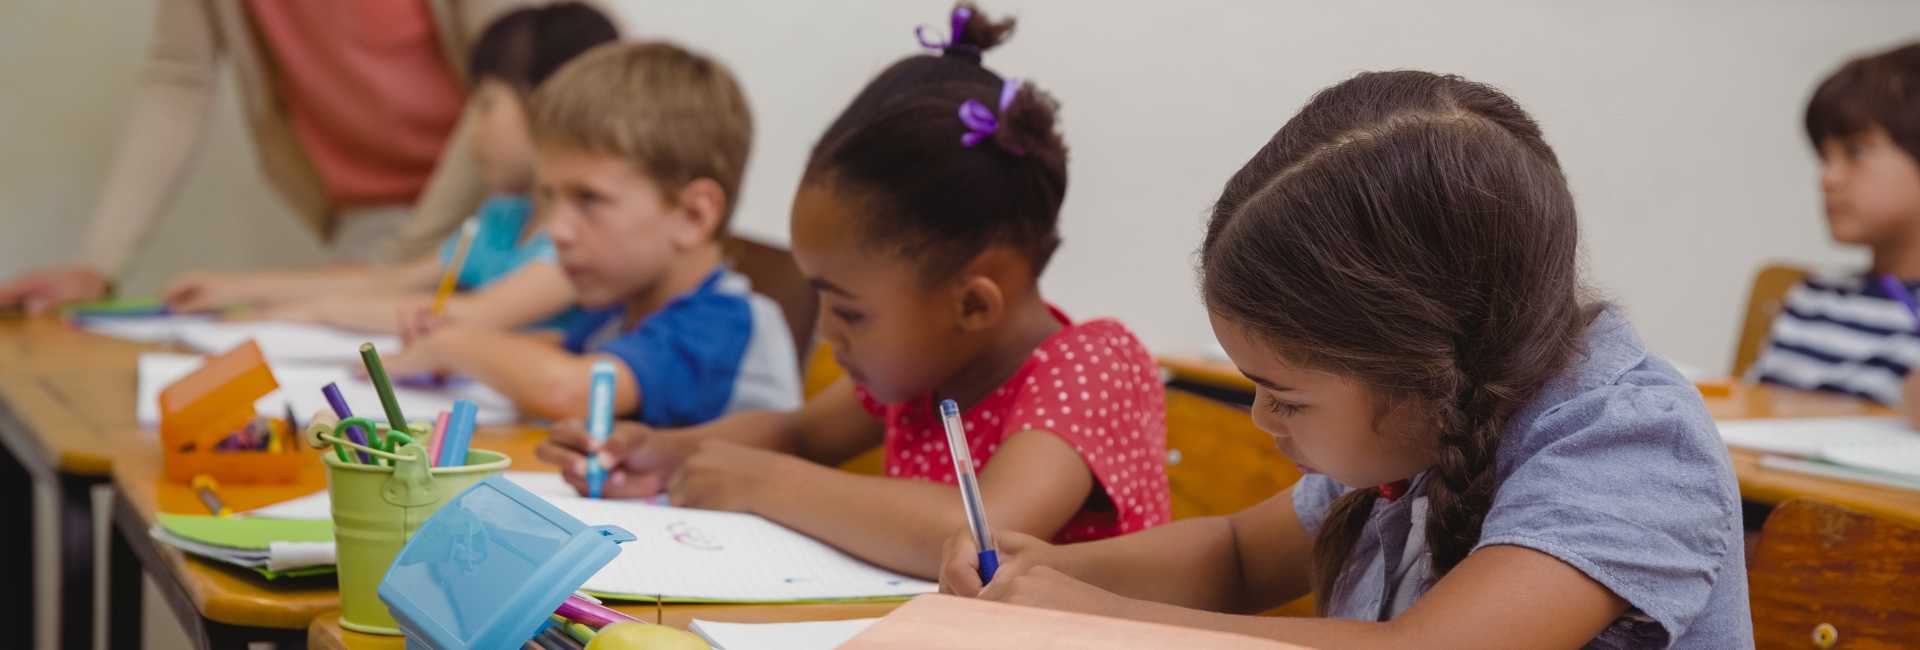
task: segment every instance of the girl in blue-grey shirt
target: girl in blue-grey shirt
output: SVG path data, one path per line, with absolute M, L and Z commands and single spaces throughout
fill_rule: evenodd
M 1574 205 L 1558 162 L 1534 121 L 1506 95 L 1486 85 L 1420 72 L 1366 73 L 1321 92 L 1229 181 L 1213 212 L 1201 253 L 1202 291 L 1218 341 L 1257 389 L 1252 418 L 1307 475 L 1287 491 L 1236 515 L 1186 520 L 1110 540 L 1059 547 L 1017 533 L 998 535 L 1002 567 L 983 590 L 969 536 L 957 535 L 948 545 L 942 586 L 963 595 L 1248 634 L 1322 647 L 1719 648 L 1752 646 L 1738 491 L 1727 455 L 1697 392 L 1673 367 L 1649 353 L 1619 310 L 1582 299 Z M 1249 617 L 1312 592 L 1324 619 Z

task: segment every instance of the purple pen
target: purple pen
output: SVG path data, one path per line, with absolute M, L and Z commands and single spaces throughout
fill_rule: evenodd
M 1889 294 L 1889 298 L 1901 303 L 1913 317 L 1916 326 L 1920 326 L 1920 304 L 1916 304 L 1915 298 L 1901 281 L 1891 274 L 1882 274 L 1880 280 L 1882 289 Z
M 342 421 L 354 416 L 336 384 L 331 382 L 323 387 L 322 391 L 331 408 Z M 366 446 L 369 440 L 359 426 L 352 426 L 347 429 L 347 437 L 356 444 Z M 355 452 L 361 463 L 366 464 L 372 464 L 371 458 L 364 452 Z

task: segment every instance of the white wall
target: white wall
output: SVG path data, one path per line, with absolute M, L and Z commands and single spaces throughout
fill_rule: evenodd
M 1726 367 L 1749 275 L 1764 260 L 1789 259 L 1818 264 L 1856 263 L 1861 257 L 1828 244 L 1820 221 L 1813 160 L 1797 124 L 1804 99 L 1821 76 L 1852 54 L 1920 36 L 1920 3 L 1892 0 L 1524 2 L 1103 2 L 1096 0 L 1006 0 L 986 7 L 1021 17 L 1021 33 L 987 62 L 1004 74 L 1033 78 L 1063 100 L 1065 133 L 1074 153 L 1064 224 L 1066 243 L 1043 282 L 1050 296 L 1076 315 L 1118 315 L 1159 351 L 1199 352 L 1212 342 L 1193 287 L 1192 258 L 1207 207 L 1228 175 L 1316 90 L 1364 69 L 1417 68 L 1457 73 L 1507 89 L 1539 118 L 1566 165 L 1583 214 L 1590 282 L 1630 309 L 1654 348 L 1680 362 L 1715 370 Z M 0 152 L 0 273 L 58 258 L 75 240 L 124 114 L 151 9 L 143 4 L 13 0 L 0 14 Z M 713 54 L 735 67 L 752 97 L 760 129 L 737 226 L 743 231 L 784 241 L 787 204 L 808 148 L 830 118 L 872 73 L 914 49 L 913 25 L 945 25 L 943 0 L 843 2 L 665 2 L 616 0 L 625 24 L 640 34 L 667 37 Z M 318 259 L 313 246 L 258 180 L 232 99 L 223 99 L 199 173 L 170 211 L 163 233 L 137 262 L 134 289 L 151 289 L 166 275 L 197 262 L 226 266 L 303 263 Z

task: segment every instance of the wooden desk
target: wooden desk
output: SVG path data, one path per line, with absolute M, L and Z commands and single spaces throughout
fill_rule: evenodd
M 34 485 L 48 485 L 56 496 L 57 548 L 43 551 L 53 553 L 58 565 L 57 640 L 63 646 L 91 646 L 96 568 L 92 490 L 108 480 L 119 432 L 133 430 L 134 370 L 138 352 L 157 348 L 95 336 L 53 319 L 12 318 L 0 318 L 0 526 L 12 532 L 0 546 L 0 602 L 23 603 L 0 611 L 0 627 L 31 637 L 35 632 L 35 608 L 43 606 L 34 593 Z
M 882 617 L 898 607 L 901 603 L 886 603 L 782 605 L 667 605 L 663 607 L 648 603 L 611 604 L 617 609 L 642 620 L 669 625 L 686 630 L 693 619 L 746 623 L 767 623 L 838 620 Z M 339 612 L 330 612 L 312 621 L 306 639 L 308 650 L 401 650 L 405 645 L 400 637 L 369 635 L 342 629 L 339 625 Z
M 1728 449 L 1744 500 L 1772 505 L 1797 497 L 1810 497 L 1845 507 L 1908 521 L 1920 521 L 1920 491 L 1849 482 L 1759 466 L 1763 454 L 1740 448 Z M 1734 383 L 1729 395 L 1703 398 L 1709 411 L 1716 420 L 1811 417 L 1877 416 L 1896 415 L 1896 410 L 1841 395 L 1797 391 L 1770 386 Z M 1174 380 L 1206 385 L 1221 391 L 1238 392 L 1250 399 L 1253 385 L 1228 362 L 1187 357 L 1162 357 L 1157 360 L 1173 374 Z
M 150 432 L 128 435 L 125 454 L 113 471 L 116 490 L 114 512 L 116 565 L 123 554 L 154 578 L 174 614 L 201 648 L 243 647 L 247 642 L 264 641 L 299 644 L 313 619 L 340 606 L 337 588 L 332 576 L 268 581 L 251 572 L 193 557 L 155 541 L 147 534 L 159 513 L 205 514 L 204 508 L 187 485 L 165 480 L 157 434 Z M 284 485 L 227 486 L 222 495 L 235 511 L 260 507 L 325 489 L 324 467 L 317 462 L 309 466 L 297 482 Z M 522 427 L 480 429 L 476 434 L 473 446 L 502 452 L 512 458 L 513 470 L 554 471 L 533 457 L 533 448 L 546 436 L 542 430 Z M 131 600 L 124 610 L 117 604 L 114 611 L 137 611 L 138 588 L 128 598 L 116 584 L 114 597 Z M 133 574 L 132 584 L 138 587 L 138 574 Z

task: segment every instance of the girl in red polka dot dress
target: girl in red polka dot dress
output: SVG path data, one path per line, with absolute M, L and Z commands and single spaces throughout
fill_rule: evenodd
M 1153 527 L 1169 520 L 1163 391 L 1153 359 L 1130 331 L 1114 320 L 1075 321 L 1043 299 L 1036 282 L 1059 242 L 1056 220 L 1066 186 L 1066 146 L 1054 128 L 1056 102 L 1029 82 L 1001 77 L 980 65 L 980 54 L 1004 40 L 1013 27 L 964 4 L 954 10 L 949 39 L 921 38 L 939 53 L 901 59 L 868 84 L 818 141 L 793 203 L 791 239 L 796 262 L 820 293 L 824 314 L 818 329 L 848 376 L 793 413 L 745 412 L 694 429 L 659 431 L 624 422 L 600 449 L 572 426 L 559 427 L 541 453 L 572 481 L 584 484 L 582 454 L 603 449 L 610 495 L 646 496 L 665 491 L 677 505 L 755 512 L 892 570 L 935 577 L 944 544 L 967 528 L 947 442 L 934 407 L 941 398 L 958 401 L 992 527 L 1064 542 L 1101 539 Z M 835 467 L 867 450 L 885 447 L 884 477 L 847 473 Z

